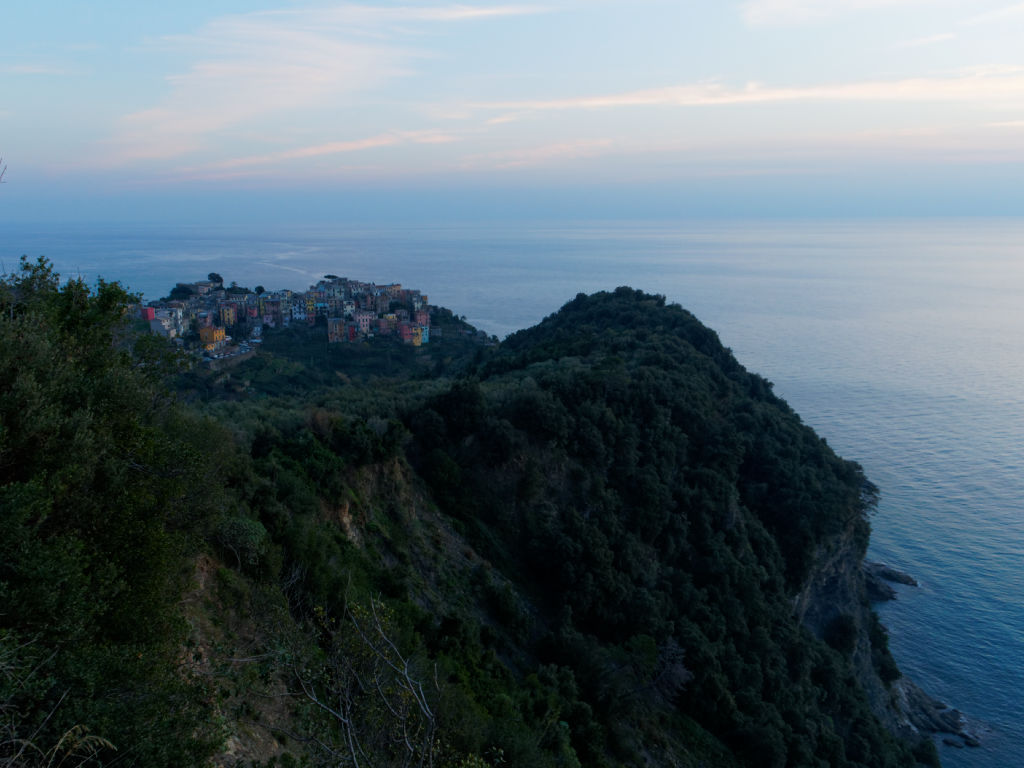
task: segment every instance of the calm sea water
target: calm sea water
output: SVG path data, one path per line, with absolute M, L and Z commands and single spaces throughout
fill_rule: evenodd
M 245 231 L 99 227 L 43 230 L 8 228 L 0 255 L 8 270 L 22 253 L 49 256 L 63 273 L 120 280 L 151 299 L 166 294 L 176 281 L 200 280 L 213 270 L 243 285 L 302 289 L 324 273 L 413 286 L 498 337 L 538 321 L 578 293 L 627 285 L 664 294 L 714 328 L 743 364 L 775 381 L 777 391 L 844 456 L 860 461 L 882 490 L 870 555 L 917 576 L 920 588 L 899 587 L 899 599 L 880 608 L 900 667 L 932 694 L 970 714 L 983 732 L 982 750 L 942 749 L 944 764 L 956 768 L 1002 768 L 1024 762 L 1024 269 L 1024 221 L 966 221 L 565 225 L 509 228 L 458 227 Z

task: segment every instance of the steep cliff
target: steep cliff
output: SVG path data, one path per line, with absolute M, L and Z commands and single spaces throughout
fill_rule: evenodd
M 905 684 L 888 650 L 885 635 L 869 602 L 864 571 L 865 539 L 853 526 L 848 530 L 819 545 L 810 575 L 794 599 L 795 616 L 819 638 L 840 646 L 847 652 L 859 683 L 867 695 L 873 713 L 894 734 L 907 739 L 919 738 L 920 734 L 908 726 L 907 717 L 895 687 Z
M 931 697 L 900 672 L 888 649 L 886 633 L 872 607 L 872 601 L 895 599 L 895 593 L 886 581 L 917 585 L 912 577 L 881 564 L 865 562 L 866 538 L 855 526 L 819 546 L 808 578 L 794 599 L 794 611 L 797 618 L 818 637 L 843 649 L 848 654 L 859 684 L 866 694 L 873 714 L 891 733 L 910 743 L 926 742 L 935 734 L 945 735 L 945 740 L 957 746 L 979 746 L 980 742 L 962 713 Z

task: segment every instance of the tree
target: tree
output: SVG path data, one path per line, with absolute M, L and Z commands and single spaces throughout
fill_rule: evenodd
M 187 301 L 196 293 L 193 287 L 189 285 L 177 285 L 169 292 L 169 300 Z
M 43 686 L 18 688 L 9 703 L 36 744 L 55 745 L 77 725 L 87 726 L 133 756 L 127 764 L 159 766 L 198 764 L 209 754 L 211 731 L 204 688 L 176 671 L 185 633 L 177 605 L 188 533 L 200 526 L 205 507 L 191 498 L 192 489 L 203 484 L 198 454 L 173 436 L 182 427 L 171 397 L 156 384 L 152 365 L 134 357 L 127 341 L 126 307 L 136 300 L 118 284 L 101 281 L 93 289 L 80 279 L 63 282 L 46 259 L 31 263 L 23 257 L 19 274 L 0 276 L 0 532 L 0 634 L 32 639 L 34 680 L 47 681 Z
M 265 293 L 265 289 L 263 285 L 257 285 L 254 290 L 254 291 L 257 295 L 261 295 Z
M 223 286 L 223 277 L 219 274 L 215 272 L 208 273 L 208 280 L 219 285 Z
M 227 518 L 221 522 L 216 533 L 217 541 L 234 555 L 239 569 L 244 565 L 254 566 L 268 547 L 268 538 L 266 529 L 258 520 L 237 516 Z

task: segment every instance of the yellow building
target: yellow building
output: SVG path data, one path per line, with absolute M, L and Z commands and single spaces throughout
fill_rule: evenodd
M 209 326 L 199 328 L 200 340 L 206 351 L 213 351 L 220 347 L 224 346 L 226 340 L 225 329 L 220 327 Z

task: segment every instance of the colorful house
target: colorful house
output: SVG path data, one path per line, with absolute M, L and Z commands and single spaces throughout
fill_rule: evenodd
M 329 343 L 348 342 L 348 335 L 346 325 L 344 318 L 333 317 L 327 319 L 327 333 Z
M 199 329 L 200 340 L 205 350 L 211 352 L 224 346 L 226 342 L 226 336 L 225 329 L 221 327 L 206 326 Z
M 232 327 L 236 324 L 238 319 L 237 308 L 234 304 L 225 304 L 220 306 L 220 314 L 221 324 L 226 327 Z
M 414 328 L 410 322 L 400 322 L 397 327 L 399 339 L 404 343 L 411 344 L 413 341 Z
M 365 335 L 371 332 L 371 323 L 376 319 L 376 315 L 374 312 L 366 310 L 357 310 L 354 314 L 354 321 L 358 327 L 360 332 Z

